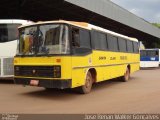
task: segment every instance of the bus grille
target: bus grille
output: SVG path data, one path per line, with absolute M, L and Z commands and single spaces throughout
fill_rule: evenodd
M 50 78 L 54 78 L 54 66 L 15 66 L 14 70 L 15 68 L 15 76 L 19 76 L 34 77 L 41 77 Z
M 6 75 L 13 75 L 14 73 L 13 60 L 13 58 L 3 58 L 3 74 Z

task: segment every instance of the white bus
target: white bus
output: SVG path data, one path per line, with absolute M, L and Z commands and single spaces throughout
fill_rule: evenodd
M 13 63 L 13 57 L 15 56 L 17 48 L 18 31 L 18 28 L 19 26 L 27 24 L 32 23 L 31 21 L 23 20 L 17 20 L 11 19 L 7 20 L 5 19 L 1 19 L 0 22 L 0 76 L 1 80 L 3 78 L 12 78 L 14 74 Z
M 146 50 L 141 50 L 140 53 L 140 67 L 143 68 L 155 67 L 159 67 L 160 61 L 160 49 L 144 49 Z

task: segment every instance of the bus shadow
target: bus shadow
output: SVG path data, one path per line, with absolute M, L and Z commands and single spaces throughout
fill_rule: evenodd
M 14 84 L 14 81 L 10 79 L 0 79 L 0 84 Z
M 93 88 L 93 92 L 96 92 L 98 90 L 102 90 L 106 89 L 106 90 L 111 88 L 115 88 L 113 87 L 123 84 L 131 84 L 129 83 L 133 84 L 130 82 L 133 82 L 138 79 L 140 78 L 135 77 L 131 77 L 129 81 L 128 82 L 124 82 L 118 78 L 113 79 L 109 80 L 94 84 Z
M 116 78 L 114 79 L 108 80 L 97 83 L 93 85 L 93 90 L 95 91 L 101 89 L 105 89 L 115 86 L 113 85 L 117 85 L 125 83 L 125 81 L 124 83 L 121 79 L 120 81 L 120 78 Z M 130 78 L 130 80 L 134 79 L 135 78 Z
M 34 97 L 42 99 L 53 100 L 64 101 L 64 99 L 67 100 L 73 99 L 77 96 L 79 95 L 70 89 L 61 90 L 59 89 L 49 89 L 51 90 L 41 89 L 43 90 L 34 91 L 32 92 L 22 93 L 20 94 L 26 96 L 30 97 Z
M 148 68 L 140 68 L 140 70 L 156 70 L 160 69 L 160 67 L 152 67 Z
M 21 95 L 32 97 L 47 99 L 56 100 L 61 100 L 63 101 L 64 99 L 67 100 L 73 99 L 78 97 L 85 96 L 84 94 L 81 94 L 76 91 L 76 89 L 66 89 L 62 90 L 58 89 L 51 89 L 47 90 L 45 89 L 41 89 L 43 90 L 33 91 L 34 92 L 21 93 Z M 112 86 L 120 84 L 122 84 L 125 82 L 122 82 L 118 79 L 114 79 L 106 81 L 105 81 L 98 83 L 95 84 L 94 83 L 93 88 L 90 94 L 94 94 L 94 92 L 98 91 L 96 90 L 106 89 Z M 132 77 L 131 80 L 136 79 Z M 86 96 L 88 95 L 87 93 Z
M 43 89 L 41 90 L 30 92 L 22 93 L 20 94 L 26 96 L 30 97 L 34 97 L 42 99 L 54 100 L 63 101 L 65 100 L 63 99 L 67 100 L 76 99 L 77 97 L 80 98 L 78 97 L 88 96 L 88 94 L 85 95 L 83 94 L 78 93 L 76 90 L 72 89 L 67 89 L 63 90 L 57 89 L 53 89 L 45 90 L 47 89 Z M 93 95 L 91 94 L 95 94 L 96 91 L 104 89 L 110 88 L 111 86 L 113 87 L 114 85 L 123 84 L 125 83 L 123 82 L 122 82 L 118 79 L 113 79 L 111 80 L 105 81 L 98 83 L 94 84 L 93 87 L 93 88 L 90 94 Z M 136 78 L 132 77 L 131 80 L 133 80 Z

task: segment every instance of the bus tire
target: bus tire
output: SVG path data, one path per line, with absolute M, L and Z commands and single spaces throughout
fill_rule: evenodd
M 127 66 L 126 72 L 125 72 L 123 77 L 122 75 L 122 81 L 124 82 L 128 82 L 130 78 L 130 71 L 128 67 Z
M 90 93 L 92 88 L 93 82 L 93 80 L 92 75 L 90 71 L 89 70 L 86 76 L 85 85 L 82 86 L 78 88 L 78 92 L 82 94 L 86 94 Z

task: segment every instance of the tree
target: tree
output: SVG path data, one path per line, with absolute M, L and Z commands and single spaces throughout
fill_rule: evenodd
M 153 25 L 159 28 L 160 28 L 160 23 L 152 23 Z

